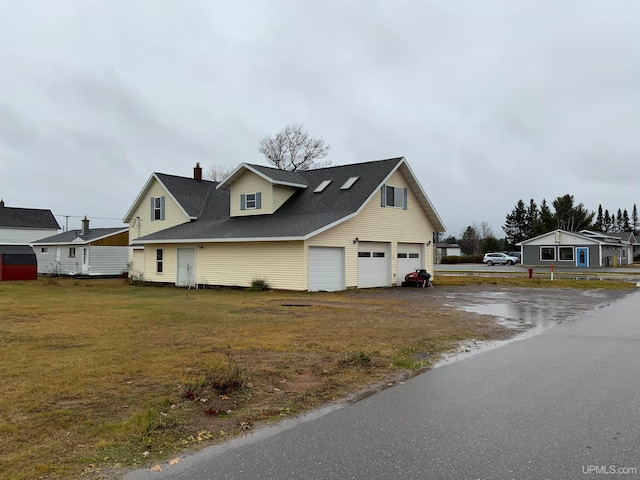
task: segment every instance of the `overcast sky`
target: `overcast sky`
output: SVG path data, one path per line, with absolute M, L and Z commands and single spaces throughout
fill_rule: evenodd
M 519 199 L 549 202 L 569 192 L 588 209 L 632 209 L 640 200 L 640 0 L 431 1 L 289 0 L 273 1 L 140 0 L 118 1 L 0 0 L 0 194 L 7 206 L 51 209 L 62 226 L 69 214 L 69 228 L 80 228 L 80 216 L 87 215 L 95 226 L 117 226 L 153 171 L 190 177 L 195 163 L 233 168 L 242 162 L 268 164 L 257 150 L 260 139 L 296 122 L 332 145 L 329 158 L 336 166 L 404 155 L 452 235 L 460 235 L 468 225 L 488 221 L 497 237 L 503 237 L 502 224 Z

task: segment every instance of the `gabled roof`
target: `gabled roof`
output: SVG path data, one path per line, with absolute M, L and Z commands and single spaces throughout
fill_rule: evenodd
M 583 230 L 579 233 L 587 236 L 602 239 L 609 238 L 613 239 L 614 238 L 623 242 L 632 244 L 637 242 L 633 233 L 634 232 L 596 232 L 587 230 Z
M 0 245 L 0 257 L 2 257 L 2 263 L 6 265 L 29 265 L 34 264 L 37 262 L 34 250 L 29 245 Z
M 115 235 L 129 231 L 127 227 L 116 227 L 114 228 L 98 228 L 90 229 L 88 233 L 82 235 L 82 230 L 72 230 L 48 237 L 31 243 L 34 245 L 72 244 L 85 244 L 93 242 Z
M 196 180 L 192 178 L 183 177 L 154 172 L 150 177 L 122 221 L 127 224 L 139 204 L 155 180 L 163 186 L 169 196 L 175 201 L 178 206 L 187 217 L 192 220 L 199 218 L 205 207 L 208 196 L 214 191 L 218 183 L 205 180 Z
M 604 245 L 605 244 L 611 245 L 612 244 L 617 244 L 622 245 L 630 243 L 622 238 L 616 234 L 597 232 L 593 232 L 586 230 L 578 232 L 573 232 L 557 229 L 523 241 L 516 244 L 516 246 L 524 245 L 547 236 L 555 235 L 556 232 L 561 232 L 566 235 L 574 237 L 578 240 L 591 242 Z
M 219 185 L 214 194 L 209 193 L 206 204 L 198 221 L 186 223 L 139 238 L 133 243 L 152 243 L 188 241 L 254 241 L 262 239 L 279 240 L 295 239 L 299 240 L 309 238 L 353 217 L 361 210 L 395 171 L 399 169 L 405 178 L 436 231 L 446 231 L 443 223 L 403 157 L 391 159 L 297 172 L 284 172 L 274 168 L 255 165 L 242 164 Z M 299 187 L 282 206 L 273 214 L 235 217 L 229 217 L 229 184 L 248 169 L 275 184 Z M 333 180 L 321 193 L 314 192 L 315 188 L 325 180 Z M 350 177 L 359 178 L 348 190 L 340 188 Z
M 293 187 L 298 188 L 307 188 L 307 184 L 302 172 L 293 172 L 259 165 L 243 163 L 230 174 L 219 184 L 217 188 L 222 189 L 228 189 L 233 182 L 234 182 L 247 171 L 251 171 L 266 180 L 273 184 Z
M 59 225 L 52 213 L 51 210 L 9 207 L 0 206 L 0 228 L 14 228 L 37 229 L 60 229 Z

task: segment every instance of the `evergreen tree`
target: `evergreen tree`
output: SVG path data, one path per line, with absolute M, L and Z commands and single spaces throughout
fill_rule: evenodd
M 632 229 L 629 215 L 627 209 L 624 209 L 622 217 L 622 231 L 624 232 L 628 232 L 632 231 Z
M 480 254 L 480 240 L 478 231 L 472 226 L 468 226 L 463 234 L 462 238 L 459 243 L 463 254 L 468 255 Z
M 640 219 L 638 215 L 638 212 L 636 204 L 634 204 L 632 214 L 632 224 L 634 235 L 640 235 Z
M 557 223 L 557 227 L 566 231 L 578 231 L 590 228 L 595 216 L 595 212 L 588 212 L 582 203 L 574 205 L 574 196 L 567 194 L 557 198 L 553 203 Z
M 528 237 L 529 230 L 527 222 L 527 209 L 522 199 L 520 199 L 510 214 L 507 215 L 505 225 L 502 227 L 506 235 L 505 239 L 508 245 L 515 246 L 515 244 L 527 239 Z
M 605 211 L 603 223 L 603 232 L 610 232 L 611 230 L 612 220 L 608 210 L 607 208 Z
M 623 216 L 621 209 L 619 208 L 617 212 L 616 223 L 618 233 L 624 231 Z
M 594 226 L 596 231 L 601 232 L 603 231 L 603 221 L 604 223 L 602 206 L 603 205 L 599 204 L 596 222 Z
M 612 213 L 611 216 L 611 224 L 610 229 L 609 231 L 613 233 L 617 232 L 617 220 L 615 214 Z
M 526 211 L 526 228 L 525 230 L 526 238 L 532 238 L 535 234 L 536 228 L 539 222 L 540 214 L 537 205 L 533 199 L 530 199 L 530 203 Z
M 556 229 L 556 221 L 553 214 L 546 201 L 544 198 L 540 206 L 540 211 L 538 223 L 537 227 L 535 233 L 534 231 L 535 236 L 550 232 Z

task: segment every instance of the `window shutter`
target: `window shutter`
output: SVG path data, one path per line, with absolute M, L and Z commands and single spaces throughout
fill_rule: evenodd
M 155 221 L 154 209 L 155 207 L 155 197 L 151 197 L 151 202 L 150 207 L 151 205 L 150 212 L 150 217 L 152 222 Z
M 161 196 L 163 197 L 160 197 L 160 220 L 165 220 L 165 196 Z
M 408 190 L 407 188 L 403 188 L 403 209 L 406 210 L 407 210 L 407 204 Z
M 240 199 L 240 208 L 241 210 L 245 210 L 246 208 L 246 196 L 245 194 L 241 194 Z
M 381 189 L 381 206 L 384 207 L 386 206 L 386 185 L 383 185 Z
M 261 209 L 261 192 L 257 192 L 255 195 L 256 201 L 256 209 Z

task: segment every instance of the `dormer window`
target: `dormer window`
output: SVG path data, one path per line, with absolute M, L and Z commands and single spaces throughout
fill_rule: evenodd
M 359 178 L 360 177 L 351 177 L 341 186 L 341 190 L 345 190 L 350 189 L 353 185 Z
M 333 180 L 324 180 L 324 181 L 320 183 L 316 189 L 315 188 L 314 193 L 319 193 L 323 191 L 332 181 Z
M 241 210 L 261 209 L 261 192 L 256 192 L 258 193 L 242 194 L 240 199 L 241 203 Z

